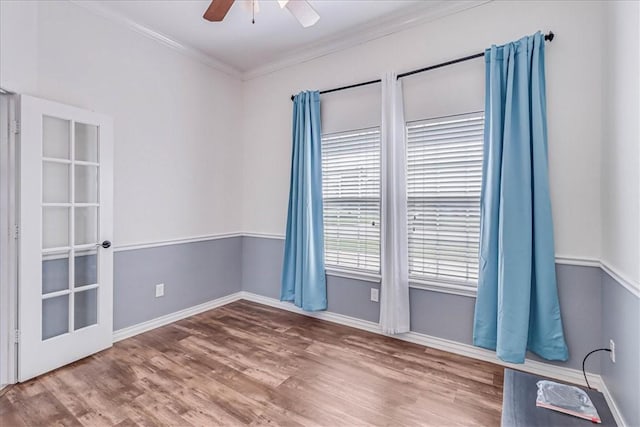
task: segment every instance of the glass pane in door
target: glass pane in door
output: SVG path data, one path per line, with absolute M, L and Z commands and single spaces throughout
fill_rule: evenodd
M 49 158 L 66 159 L 70 159 L 70 121 L 54 117 L 43 116 L 43 157 Z
M 44 340 L 69 332 L 69 294 L 59 296 L 42 300 L 42 339 Z
M 74 330 L 77 330 L 87 326 L 93 325 L 97 323 L 97 311 L 98 289 L 95 288 L 84 291 L 75 292 L 74 305 Z
M 74 226 L 75 240 L 75 245 L 80 245 L 93 243 L 97 243 L 97 207 L 75 207 L 75 222 Z
M 98 167 L 93 166 L 75 165 L 75 203 L 96 203 L 98 200 Z
M 98 126 L 75 122 L 75 159 L 79 161 L 98 162 Z
M 42 191 L 44 203 L 70 203 L 69 189 L 70 183 L 69 164 L 45 161 L 43 163 L 43 187 Z
M 42 237 L 43 243 L 43 249 L 69 246 L 69 208 L 63 207 L 51 207 L 47 206 L 43 208 L 43 233 Z
M 57 254 L 48 254 L 43 256 L 42 265 L 42 295 L 68 289 L 69 287 L 69 252 Z
M 97 265 L 98 255 L 96 250 L 92 250 L 90 251 L 76 252 L 74 259 L 74 287 L 81 287 L 83 286 L 97 284 Z

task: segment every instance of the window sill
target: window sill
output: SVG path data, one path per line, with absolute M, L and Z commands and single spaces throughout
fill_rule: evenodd
M 325 271 L 327 275 L 331 276 L 364 281 L 376 283 L 381 284 L 381 276 L 378 274 L 356 271 L 326 268 Z
M 409 279 L 409 288 L 418 289 L 451 294 L 456 295 L 475 298 L 477 294 L 477 289 L 467 286 L 453 284 L 442 282 L 414 279 Z M 326 268 L 325 271 L 328 276 L 338 277 L 381 284 L 381 275 L 377 274 L 358 271 L 347 270 Z
M 415 279 L 409 279 L 409 284 L 410 288 L 444 293 L 468 297 L 475 298 L 477 295 L 477 288 L 473 288 L 468 286 L 452 284 L 448 283 Z

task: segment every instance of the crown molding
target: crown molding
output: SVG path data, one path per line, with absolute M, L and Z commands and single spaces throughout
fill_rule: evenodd
M 352 47 L 373 40 L 387 36 L 398 32 L 488 3 L 494 0 L 441 0 L 436 3 L 426 2 L 422 5 L 409 11 L 403 11 L 396 14 L 372 21 L 326 38 L 292 51 L 273 61 L 242 73 L 242 79 L 246 81 L 292 66 Z
M 106 8 L 99 3 L 94 1 L 78 0 L 68 0 L 70 3 L 83 8 L 114 23 L 124 26 L 188 57 L 206 65 L 213 69 L 238 79 L 242 76 L 242 72 L 228 64 L 210 56 L 194 48 L 179 42 L 166 35 L 156 31 L 146 26 L 136 22 L 118 13 Z

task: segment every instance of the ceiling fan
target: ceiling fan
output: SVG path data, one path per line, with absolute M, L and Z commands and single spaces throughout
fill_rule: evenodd
M 318 14 L 308 1 L 304 0 L 276 0 L 282 9 L 286 8 L 300 23 L 305 28 L 312 26 L 320 19 Z M 211 3 L 203 16 L 206 20 L 213 22 L 219 22 L 223 20 L 235 0 L 212 0 Z M 252 13 L 258 12 L 258 4 L 257 0 L 245 0 L 246 3 L 250 2 L 249 6 Z

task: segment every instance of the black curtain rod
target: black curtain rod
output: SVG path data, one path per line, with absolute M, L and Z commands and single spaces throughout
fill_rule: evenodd
M 485 56 L 485 52 L 481 52 L 476 54 L 452 60 L 423 68 L 414 70 L 397 75 L 397 79 L 443 67 L 481 57 Z M 345 86 L 321 91 L 318 93 L 323 94 L 369 85 L 379 83 L 380 83 L 382 79 L 378 79 L 369 81 Z M 545 41 L 552 41 L 555 36 L 551 31 L 543 37 Z M 295 96 L 293 94 L 290 99 L 293 101 Z

